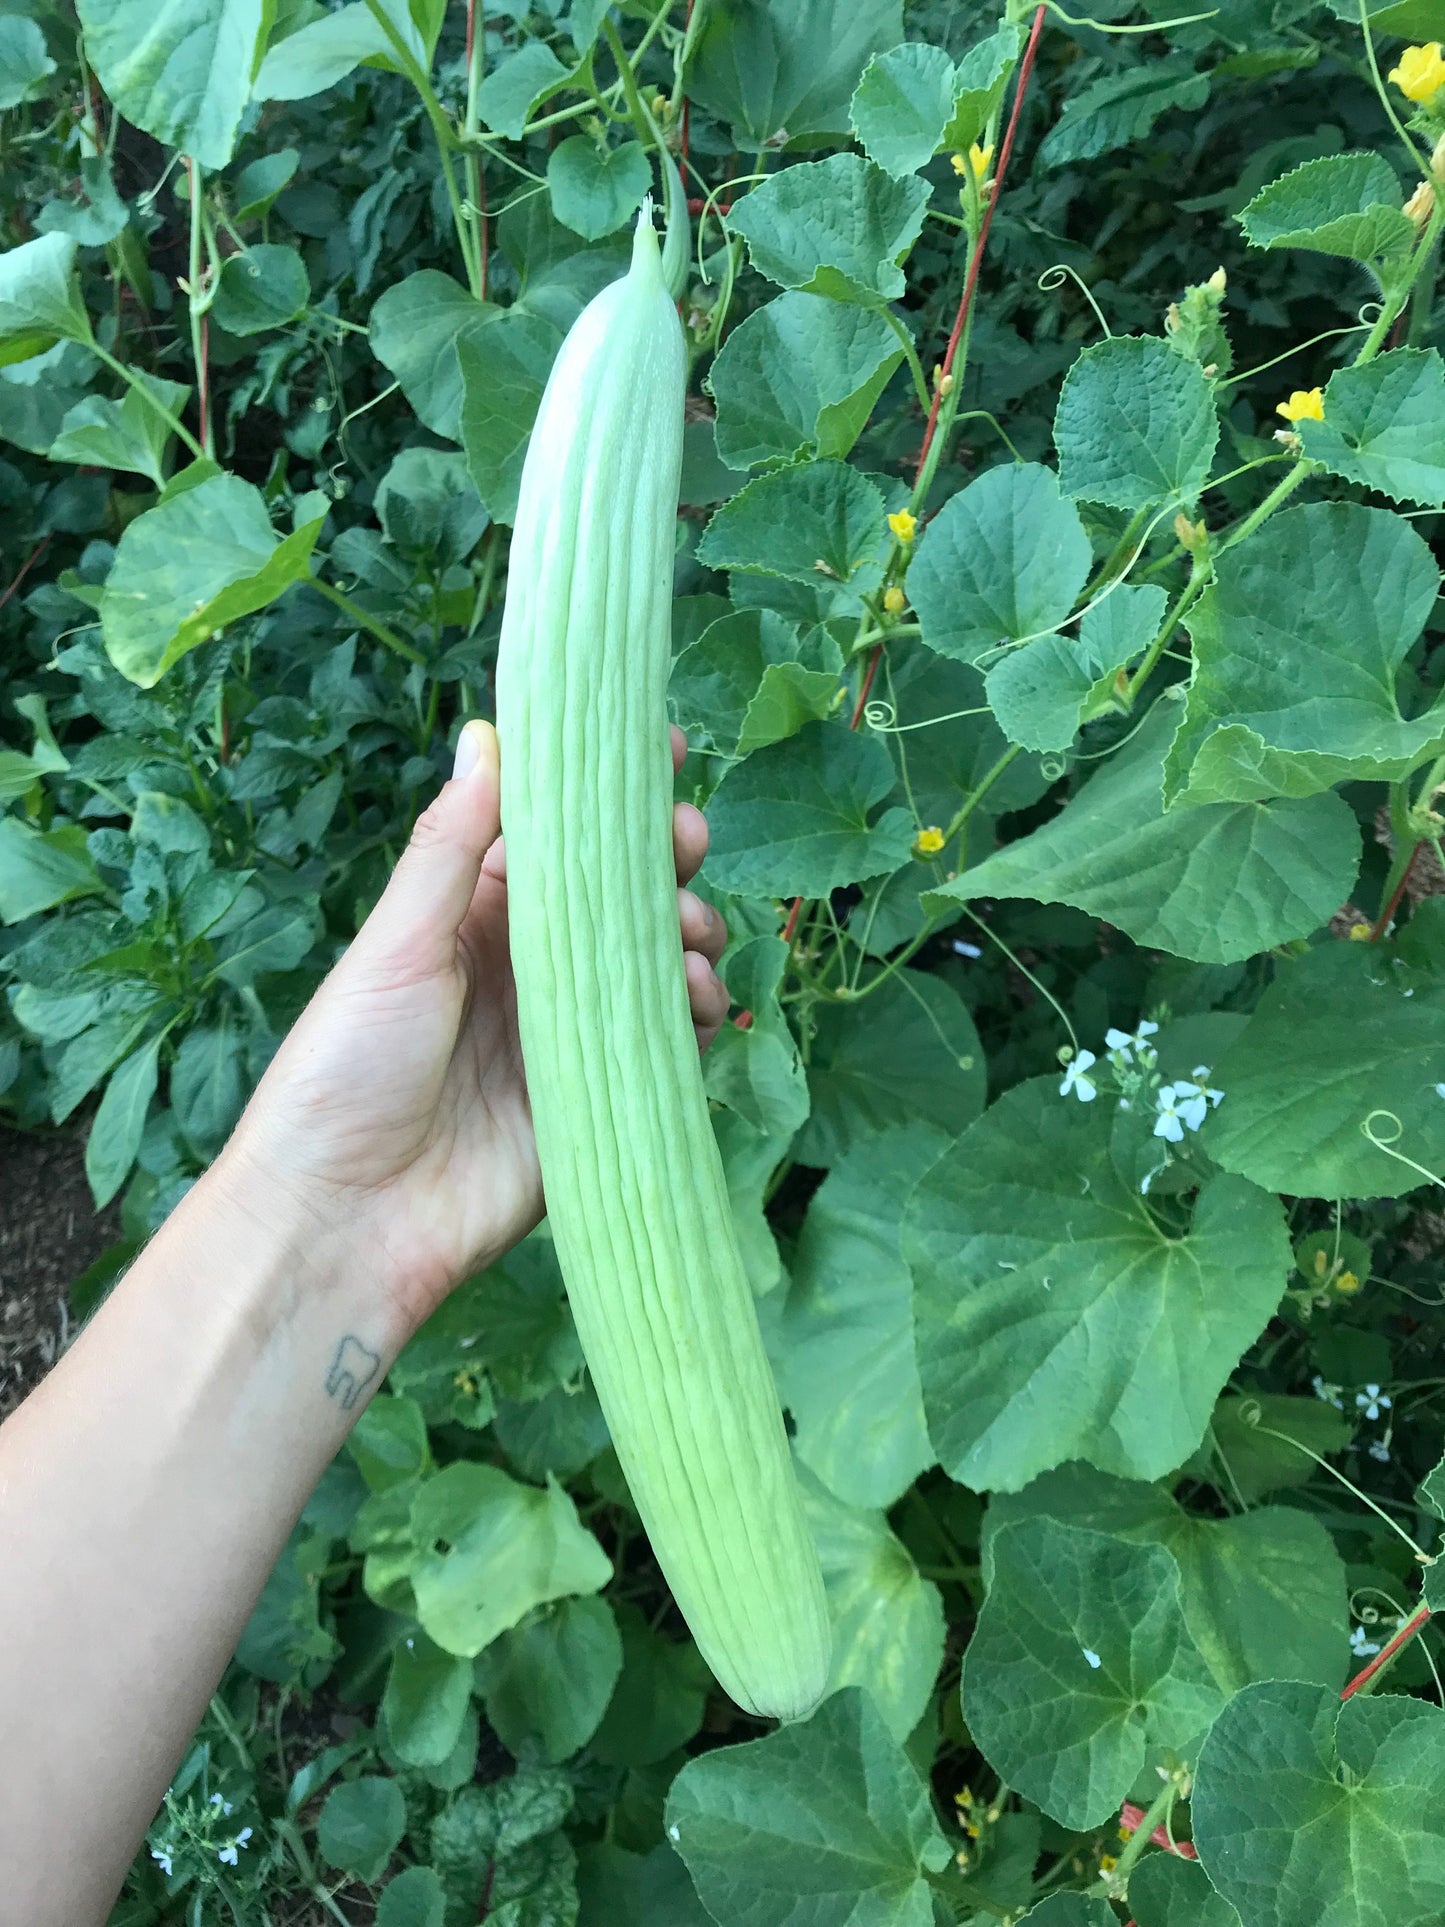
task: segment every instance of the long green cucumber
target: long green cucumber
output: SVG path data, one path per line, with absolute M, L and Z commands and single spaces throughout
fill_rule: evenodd
M 550 1222 L 580 1337 L 630 1490 L 673 1594 L 717 1680 L 741 1706 L 760 1714 L 797 1719 L 820 1699 L 829 1670 L 830 1636 L 819 1564 L 803 1516 L 782 1418 L 737 1240 L 693 1035 L 679 941 L 671 835 L 672 786 L 665 703 L 685 377 L 682 329 L 666 289 L 650 209 L 643 209 L 628 274 L 593 299 L 565 339 L 542 400 L 522 476 L 496 676 L 502 798 L 518 1020 Z

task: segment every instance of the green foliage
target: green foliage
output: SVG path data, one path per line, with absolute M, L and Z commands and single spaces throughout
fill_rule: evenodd
M 1177 1563 L 1163 1545 L 1133 1546 L 1045 1517 L 1005 1526 L 993 1540 L 990 1590 L 966 1659 L 962 1686 L 964 1714 L 984 1753 L 1004 1776 L 1061 1823 L 1077 1830 L 1101 1823 L 1117 1808 L 1147 1764 L 1191 1756 L 1221 1705 L 1221 1697 L 1183 1619 Z
M 767 1738 L 692 1761 L 677 1778 L 668 1801 L 668 1835 L 686 1862 L 708 1911 L 718 1920 L 774 1919 L 788 1927 L 864 1927 L 926 1927 L 933 1914 L 923 1870 L 937 1871 L 948 1857 L 924 1788 L 911 1764 L 890 1737 L 867 1694 L 855 1689 L 836 1694 L 803 1726 L 780 1729 Z
M 1121 1476 L 1151 1480 L 1182 1462 L 1200 1441 L 1215 1399 L 1240 1353 L 1259 1333 L 1283 1291 L 1291 1259 L 1278 1204 L 1264 1192 L 1233 1177 L 1213 1177 L 1200 1190 L 1190 1228 L 1167 1235 L 1147 1211 L 1112 1118 L 1100 1108 L 1060 1105 L 1054 1083 L 1039 1078 L 1006 1094 L 918 1180 L 905 1211 L 901 1250 L 913 1274 L 921 1376 L 930 1435 L 949 1474 L 977 1490 L 1016 1491 L 1037 1473 L 1075 1456 Z
M 1196 1838 L 1205 1872 L 1245 1920 L 1282 1927 L 1338 1916 L 1369 1918 L 1385 1893 L 1404 1915 L 1429 1916 L 1445 1879 L 1445 1860 L 1432 1819 L 1445 1773 L 1445 1719 L 1438 1708 L 1392 1695 L 1355 1698 L 1341 1707 L 1333 1694 L 1302 1684 L 1272 1680 L 1247 1687 L 1225 1707 L 1202 1752 L 1194 1806 Z
M 27 5 L 0 27 L 0 1119 L 83 1133 L 92 1194 L 119 1207 L 126 1238 L 74 1292 L 76 1318 L 217 1154 L 280 1039 L 373 904 L 467 717 L 487 713 L 521 467 L 563 334 L 625 264 L 629 225 L 669 146 L 695 213 L 680 302 L 690 366 L 668 707 L 689 738 L 677 795 L 708 809 L 713 843 L 698 888 L 727 921 L 730 1014 L 704 1065 L 732 1205 L 825 1571 L 835 1647 L 830 1696 L 808 1723 L 762 1734 L 715 1691 L 639 1531 L 543 1230 L 454 1292 L 406 1347 L 290 1536 L 127 1883 L 114 1924 L 290 1918 L 327 1888 L 388 1927 L 950 1927 L 1002 1917 L 1057 1927 L 1288 1927 L 1434 1919 L 1441 1902 L 1433 1626 L 1389 1659 L 1389 1694 L 1334 1697 L 1426 1599 L 1438 1611 L 1441 1224 L 1434 1189 L 1445 1175 L 1445 719 L 1437 552 L 1445 477 L 1438 207 L 1414 191 L 1445 121 L 1387 81 L 1406 44 L 1445 38 L 1438 0 L 1371 5 L 1378 90 L 1353 0 L 1225 0 L 1195 20 L 1165 0 L 1095 0 L 1090 26 L 1047 15 L 971 304 L 959 310 L 1009 121 L 1032 8 L 861 0 L 472 9 L 415 0 L 269 8 L 254 0 L 81 0 L 78 23 Z M 1126 1800 L 1198 1847 L 1198 1863 L 1118 1835 Z

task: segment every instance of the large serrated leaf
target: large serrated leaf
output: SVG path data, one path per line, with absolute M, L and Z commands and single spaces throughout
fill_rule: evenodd
M 1279 1301 L 1292 1264 L 1279 1201 L 1234 1177 L 1214 1178 L 1201 1188 L 1188 1232 L 1167 1234 L 1113 1158 L 1108 1107 L 1079 1104 L 1047 1076 L 1006 1092 L 920 1179 L 905 1208 L 901 1249 L 914 1277 L 919 1366 L 930 1436 L 949 1475 L 976 1490 L 1016 1491 L 1040 1473 L 1074 1457 L 1125 1478 L 1156 1478 L 1186 1459 L 1203 1438 L 1218 1392 Z

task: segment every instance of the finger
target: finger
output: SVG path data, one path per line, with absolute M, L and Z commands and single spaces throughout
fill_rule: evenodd
M 673 723 L 670 727 L 670 743 L 674 776 L 679 772 L 688 752 L 688 744 L 685 732 Z
M 727 935 L 725 923 L 716 910 L 689 890 L 679 888 L 677 893 L 679 921 L 684 951 L 702 954 L 712 966 L 716 965 L 726 945 Z
M 687 951 L 684 956 L 684 967 L 691 1012 L 700 1047 L 705 1049 L 720 1028 L 727 1015 L 730 1003 L 729 995 L 705 956 L 693 951 Z
M 675 805 L 673 815 L 673 843 L 675 864 L 678 880 L 684 883 L 691 879 L 699 869 L 707 853 L 709 836 L 706 820 L 701 811 L 691 804 L 686 802 Z
M 500 882 L 505 882 L 507 873 L 505 839 L 504 835 L 499 835 L 488 850 L 482 864 L 482 874 Z
M 409 844 L 354 947 L 363 959 L 384 959 L 419 978 L 451 967 L 455 961 L 457 933 L 475 895 L 485 856 L 498 837 L 500 824 L 499 752 L 495 728 L 488 722 L 473 720 L 466 724 L 459 741 L 454 775 L 415 824 Z

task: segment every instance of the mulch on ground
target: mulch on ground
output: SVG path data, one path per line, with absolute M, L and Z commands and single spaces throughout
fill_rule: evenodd
M 82 1141 L 66 1133 L 34 1134 L 15 1132 L 0 1126 L 0 1420 L 18 1405 L 60 1355 L 71 1330 L 65 1301 L 67 1286 L 119 1236 L 119 1208 L 115 1204 L 97 1215 L 84 1173 Z

